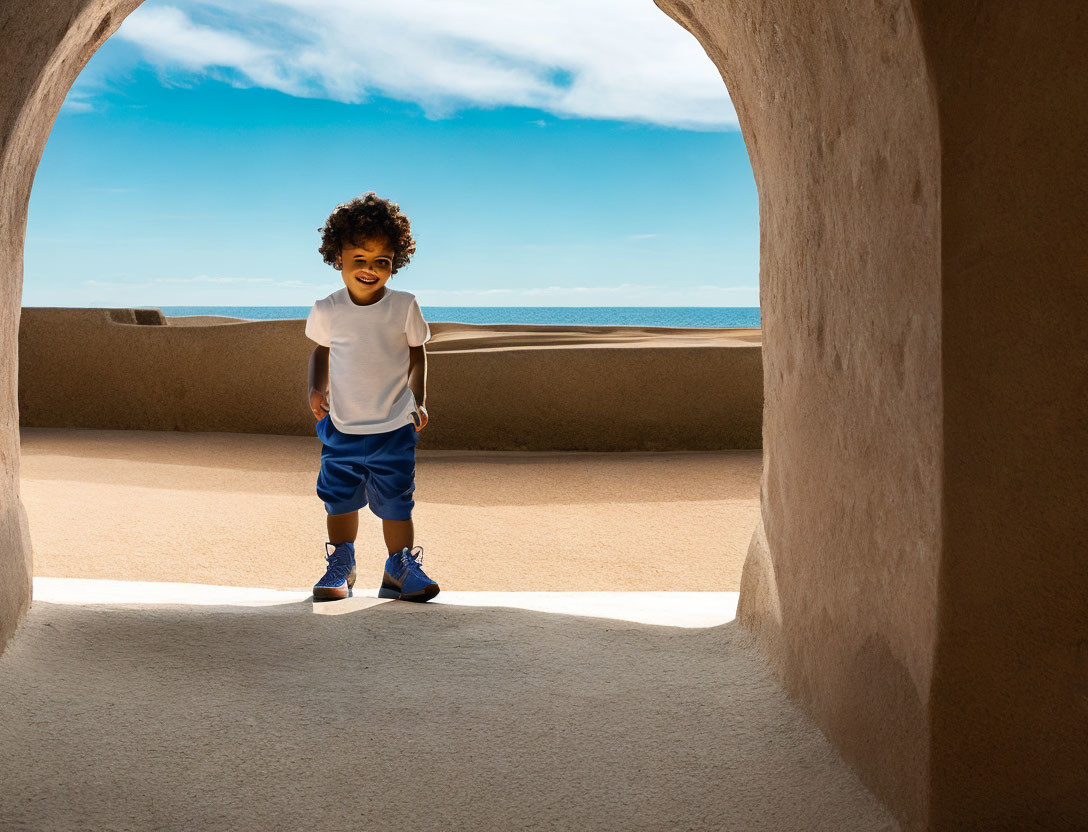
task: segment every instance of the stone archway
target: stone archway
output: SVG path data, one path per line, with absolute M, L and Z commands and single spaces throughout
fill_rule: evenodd
M 938 0 L 881 0 L 844 4 L 782 0 L 658 0 L 662 9 L 695 35 L 722 72 L 736 105 L 759 192 L 765 409 L 762 521 L 748 552 L 740 618 L 758 637 L 781 679 L 866 782 L 911 828 L 1018 828 L 1035 821 L 1070 829 L 1088 824 L 1088 626 L 1083 610 L 1088 574 L 1080 560 L 1088 466 L 1083 415 L 1085 289 L 1088 243 L 1078 225 L 1088 187 L 1088 112 L 1079 83 L 1088 70 L 1088 16 L 1079 0 L 1032 4 L 943 3 Z M 0 8 L 6 51 L 0 70 L 0 365 L 3 371 L 0 512 L 0 645 L 8 639 L 30 603 L 30 541 L 18 494 L 17 332 L 22 280 L 22 251 L 31 183 L 53 121 L 79 70 L 140 0 L 57 0 L 29 5 L 8 0 Z

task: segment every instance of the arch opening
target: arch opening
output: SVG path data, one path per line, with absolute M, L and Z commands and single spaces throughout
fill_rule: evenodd
M 941 180 L 937 106 L 918 12 L 926 3 L 884 3 L 860 13 L 774 2 L 757 7 L 674 1 L 661 6 L 699 39 L 729 85 L 747 144 L 759 193 L 765 412 L 760 541 L 764 570 L 775 576 L 777 621 L 757 593 L 741 594 L 742 617 L 765 651 L 779 676 L 863 779 L 912 828 L 921 827 L 930 810 L 930 712 L 941 523 Z M 44 20 L 25 19 L 29 47 L 11 90 L 3 164 L 3 227 L 5 371 L 12 373 L 26 199 L 45 137 L 69 84 L 98 43 L 92 37 L 110 12 L 103 34 L 138 3 L 71 2 L 72 22 L 58 37 Z M 2 633 L 10 633 L 29 602 L 29 539 L 17 495 L 9 482 L 3 529 L 13 556 L 3 559 Z M 4 438 L 6 458 L 18 460 L 13 428 Z M 17 410 L 9 391 L 8 424 Z
M 646 489 L 627 484 L 610 504 L 604 496 L 625 478 L 636 484 L 647 480 L 645 473 L 637 473 L 638 458 L 585 471 L 570 479 L 569 466 L 558 460 L 545 472 L 501 467 L 511 479 L 508 488 L 519 495 L 542 492 L 542 475 L 547 483 L 546 492 L 567 494 L 560 500 L 565 517 L 561 530 L 535 514 L 548 511 L 542 497 L 516 499 L 509 505 L 497 494 L 482 500 L 484 505 L 493 507 L 471 521 L 464 515 L 472 501 L 465 485 L 451 486 L 466 475 L 454 473 L 454 462 L 431 461 L 444 467 L 417 490 L 434 505 L 460 507 L 448 521 L 432 516 L 428 526 L 458 530 L 449 540 L 439 536 L 434 543 L 436 552 L 497 550 L 513 538 L 532 561 L 543 560 L 546 551 L 554 564 L 530 579 L 512 573 L 501 581 L 483 564 L 472 561 L 455 565 L 454 574 L 446 576 L 455 586 L 472 589 L 592 589 L 738 592 L 740 570 L 757 511 L 758 452 L 714 457 L 703 460 L 672 458 L 668 475 L 659 465 L 656 485 Z M 111 429 L 162 430 L 313 434 L 307 425 L 296 431 L 300 410 L 291 394 L 297 385 L 289 374 L 302 353 L 277 347 L 289 338 L 301 343 L 295 332 L 287 334 L 285 322 L 263 322 L 256 326 L 223 325 L 209 340 L 195 340 L 193 327 L 162 330 L 169 322 L 156 310 L 115 310 L 109 313 L 113 325 L 102 326 L 102 319 L 92 321 L 88 310 L 79 311 L 78 321 L 64 317 L 61 309 L 24 313 L 22 340 L 24 359 L 21 395 L 24 424 L 47 426 L 104 427 Z M 552 391 L 560 409 L 564 400 L 589 397 L 582 380 L 595 353 L 573 355 L 567 363 L 555 365 L 560 352 L 524 351 L 515 372 L 506 371 L 496 355 L 460 356 L 468 346 L 463 332 L 443 332 L 453 325 L 442 323 L 432 327 L 440 339 L 449 336 L 450 342 L 432 353 L 433 399 L 445 411 L 447 423 L 470 423 L 485 437 L 476 445 L 466 432 L 433 435 L 432 446 L 438 449 L 506 447 L 531 450 L 560 449 L 610 450 L 698 448 L 691 437 L 716 424 L 715 434 L 706 436 L 707 448 L 757 447 L 761 381 L 756 347 L 720 351 L 726 353 L 712 363 L 688 368 L 700 344 L 694 342 L 674 350 L 643 349 L 624 359 L 621 352 L 610 353 L 622 360 L 606 374 L 619 378 L 640 371 L 648 381 L 676 378 L 676 384 L 658 395 L 664 405 L 653 412 L 631 415 L 632 426 L 626 432 L 606 423 L 591 433 L 597 420 L 590 411 L 603 409 L 620 397 L 634 405 L 629 385 L 595 382 L 593 399 L 540 426 L 540 405 L 531 388 L 539 384 L 542 372 L 548 375 L 547 389 Z M 167 551 L 176 546 L 190 553 L 184 558 L 169 558 L 169 569 L 154 573 L 154 580 L 208 583 L 243 583 L 255 585 L 305 586 L 314 579 L 305 570 L 313 570 L 289 552 L 320 550 L 304 543 L 313 523 L 306 524 L 304 512 L 297 511 L 295 533 L 285 529 L 285 506 L 260 509 L 259 489 L 238 486 L 255 492 L 255 500 L 232 496 L 232 509 L 251 521 L 257 531 L 250 538 L 251 549 L 281 553 L 273 562 L 262 564 L 223 563 L 217 572 L 206 565 L 215 561 L 216 538 L 230 538 L 231 523 L 209 503 L 208 511 L 172 520 L 167 507 L 189 475 L 197 493 L 193 506 L 206 506 L 203 489 L 212 487 L 203 480 L 207 454 L 226 455 L 226 448 L 192 449 L 194 457 L 186 458 L 188 444 L 169 451 L 148 447 L 126 452 L 112 440 L 102 443 L 103 451 L 88 449 L 89 458 L 139 456 L 147 458 L 149 472 L 160 465 L 164 481 L 169 480 L 172 497 L 147 489 L 126 495 L 127 485 L 120 471 L 111 480 L 104 479 L 101 464 L 92 461 L 87 483 L 73 479 L 71 496 L 64 498 L 71 508 L 69 527 L 38 538 L 37 561 L 40 574 L 54 575 L 73 570 L 73 530 L 79 530 L 79 545 L 89 550 L 114 552 L 112 556 L 76 558 L 83 565 L 72 575 L 76 578 L 106 578 L 134 571 L 128 564 L 152 551 Z M 24 458 L 24 481 L 28 487 L 23 500 L 32 510 L 32 527 L 45 528 L 47 505 L 58 498 L 45 461 L 62 452 L 46 434 L 33 436 L 33 457 Z M 692 397 L 692 374 L 708 372 L 730 376 L 732 381 L 718 397 L 704 396 L 701 402 L 702 419 L 689 432 L 640 437 L 634 433 L 651 424 L 675 422 L 670 413 Z M 503 387 L 508 421 L 517 428 L 506 432 L 501 419 L 489 422 L 484 414 L 473 411 L 473 397 L 457 396 L 458 388 L 470 388 L 474 382 L 477 387 Z M 605 538 L 610 545 L 629 554 L 620 571 L 601 569 L 599 575 L 586 572 L 579 553 L 590 550 Z M 662 575 L 653 563 L 657 549 L 698 552 L 702 574 Z M 96 345 L 83 351 L 92 358 L 85 366 L 49 345 L 60 329 L 70 334 L 70 341 Z M 256 435 L 244 438 L 247 450 L 239 454 L 238 467 L 245 471 L 257 469 L 259 463 L 248 456 L 259 453 L 280 458 L 293 452 L 279 446 L 258 451 Z M 469 333 L 485 350 L 517 347 L 517 337 L 532 339 L 532 333 Z M 266 156 L 245 124 L 246 136 L 245 151 L 257 154 L 264 168 L 281 172 L 285 159 Z M 262 378 L 283 378 L 270 390 L 248 389 L 244 370 L 263 362 Z M 92 374 L 103 395 L 83 403 L 86 414 L 73 416 L 63 405 L 91 395 L 81 391 Z M 125 384 L 146 395 L 148 402 L 141 402 L 139 419 L 134 422 L 132 402 L 112 396 L 109 391 Z M 710 535 L 700 518 L 708 505 L 725 510 L 727 528 Z M 669 206 L 682 197 L 651 185 L 657 179 L 646 172 L 638 188 L 660 193 L 661 211 L 675 213 Z M 122 132 L 109 138 L 126 148 L 125 157 L 138 165 L 140 157 L 133 138 Z M 163 184 L 175 188 L 173 198 L 183 230 L 189 225 L 183 208 L 190 200 L 180 191 L 182 182 Z M 377 547 L 382 536 L 366 508 L 359 544 L 369 535 Z M 664 537 L 659 533 L 639 533 L 642 511 L 653 512 L 655 531 L 667 527 L 675 531 Z M 97 357 L 115 353 L 139 357 L 119 364 L 115 369 L 97 367 Z M 660 499 L 664 493 L 682 492 L 679 483 L 684 481 L 698 497 L 696 504 L 684 504 L 683 499 Z M 517 505 L 520 520 L 509 534 L 499 534 L 498 525 L 514 523 L 516 519 L 490 516 Z M 120 539 L 95 518 L 112 517 L 133 531 Z M 298 500 L 305 491 L 306 473 L 300 473 L 291 493 L 275 495 L 274 500 Z M 108 241 L 105 228 L 87 235 L 100 237 L 103 248 L 125 247 L 128 235 Z M 393 143 L 380 146 L 375 136 L 364 143 L 385 160 L 392 159 Z M 239 177 L 238 193 L 247 194 L 263 189 L 258 179 Z M 228 167 L 236 170 L 244 161 L 235 157 L 233 146 L 221 148 Z M 603 222 L 607 208 L 584 214 L 583 226 Z M 481 473 L 479 488 L 503 480 L 504 473 Z M 150 216 L 131 233 L 149 233 L 160 224 Z M 655 151 L 676 156 L 666 138 L 657 137 Z M 536 227 L 543 215 L 562 207 L 541 209 L 541 218 L 518 219 L 521 224 Z M 83 150 L 84 156 L 103 153 L 103 145 L 95 143 L 93 134 L 90 146 Z M 55 190 L 52 180 L 62 175 L 66 180 L 73 172 L 62 167 L 59 174 L 51 174 L 45 185 Z M 35 380 L 44 376 L 52 379 L 48 395 L 44 394 Z M 147 532 L 139 530 L 139 517 L 157 518 Z M 438 236 L 434 221 L 423 227 L 423 238 Z M 524 424 L 536 432 L 506 439 L 505 433 L 521 431 Z M 188 113 L 187 104 L 171 99 L 169 108 Z M 109 224 L 122 227 L 139 220 L 126 216 Z M 613 151 L 633 159 L 634 147 L 623 146 Z M 460 146 L 447 127 L 442 134 L 448 145 Z M 406 271 L 407 290 L 417 289 L 412 280 L 413 263 Z M 608 344 L 621 345 L 628 338 L 609 334 Z M 85 468 L 89 459 L 73 458 L 73 470 Z M 301 459 L 284 464 L 283 475 L 302 464 Z M 671 248 L 691 245 L 682 238 L 668 240 Z M 472 527 L 495 530 L 491 535 L 470 534 Z M 141 108 L 140 124 L 149 123 L 154 116 Z M 597 233 L 604 249 L 611 229 Z M 570 346 L 577 347 L 582 333 L 572 333 Z M 210 533 L 200 536 L 190 530 L 204 525 Z M 102 157 L 101 171 L 111 170 L 110 159 Z M 221 200 L 214 191 L 203 200 L 213 203 Z M 486 125 L 468 127 L 483 132 L 482 141 L 487 139 Z M 222 365 L 217 356 L 232 355 L 234 360 Z M 150 475 L 136 475 L 140 485 L 149 483 Z M 144 246 L 133 246 L 132 259 L 138 258 Z M 85 97 L 73 99 L 83 107 L 91 105 Z M 355 134 L 356 127 L 346 123 L 342 131 Z M 629 337 L 635 339 L 655 336 L 638 332 Z M 643 171 L 653 159 L 646 157 L 639 166 Z M 644 244 L 641 240 L 625 241 L 627 247 Z M 225 471 L 209 478 L 218 482 L 224 479 Z M 687 236 L 694 236 L 700 227 L 693 224 Z M 585 176 L 585 170 L 578 169 L 569 176 Z M 703 204 L 701 195 L 693 195 L 694 204 Z M 524 400 L 524 405 L 511 406 L 510 400 Z M 156 160 L 157 170 L 171 165 Z M 566 421 L 566 435 L 556 436 Z M 212 465 L 214 469 L 229 468 L 225 463 Z M 543 193 L 530 201 L 545 202 Z M 166 457 L 179 464 L 170 469 Z M 202 233 L 215 235 L 210 225 Z M 417 206 L 425 201 L 422 195 L 416 197 Z M 222 110 L 223 102 L 215 101 L 214 106 Z M 182 468 L 182 462 L 191 462 L 191 468 Z M 120 507 L 103 512 L 102 506 Z M 157 153 L 169 152 L 159 144 Z M 586 480 L 586 487 L 571 487 Z M 126 506 L 120 519 L 115 514 Z M 315 117 L 325 126 L 324 116 Z M 185 157 L 175 157 L 179 166 Z M 491 222 L 485 213 L 480 220 Z M 644 245 L 657 246 L 652 239 Z M 581 504 L 583 512 L 572 509 Z

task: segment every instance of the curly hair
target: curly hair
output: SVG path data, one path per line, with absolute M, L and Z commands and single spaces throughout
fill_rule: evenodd
M 394 250 L 391 273 L 396 274 L 398 269 L 408 264 L 411 256 L 416 251 L 416 244 L 411 235 L 409 219 L 401 213 L 398 204 L 379 197 L 371 190 L 337 207 L 327 218 L 323 227 L 318 229 L 322 236 L 321 243 L 318 250 L 327 264 L 336 267 L 336 260 L 340 258 L 343 246 L 367 237 L 384 236 L 388 238 Z

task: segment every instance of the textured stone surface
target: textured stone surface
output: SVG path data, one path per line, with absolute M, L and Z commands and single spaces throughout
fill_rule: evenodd
M 1083 3 L 885 2 L 839 4 L 776 0 L 748 3 L 662 1 L 658 3 L 694 33 L 720 69 L 737 107 L 759 190 L 761 218 L 761 293 L 765 383 L 763 521 L 750 546 L 740 601 L 741 620 L 756 632 L 783 679 L 869 784 L 895 808 L 909 829 L 1088 828 L 1088 595 L 1085 403 L 1088 399 L 1085 280 L 1088 258 L 1082 208 L 1088 201 L 1086 73 L 1088 10 Z
M 850 8 L 801 0 L 794 2 L 663 4 L 699 38 L 722 72 L 741 121 L 759 192 L 761 227 L 760 282 L 765 388 L 762 526 L 753 541 L 743 579 L 739 614 L 764 645 L 788 689 L 798 696 L 867 782 L 914 825 L 925 815 L 928 712 L 940 548 L 940 348 L 939 159 L 936 115 L 912 12 L 906 4 L 855 4 Z

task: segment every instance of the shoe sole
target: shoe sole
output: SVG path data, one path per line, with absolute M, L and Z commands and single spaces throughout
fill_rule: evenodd
M 342 600 L 353 596 L 352 590 L 356 577 L 354 570 L 347 578 L 346 586 L 334 587 L 313 587 L 313 601 L 318 602 Z
M 439 593 L 440 589 L 437 584 L 431 584 L 418 592 L 410 594 L 405 594 L 392 587 L 383 586 L 378 589 L 378 597 L 416 602 L 425 602 L 433 598 Z

